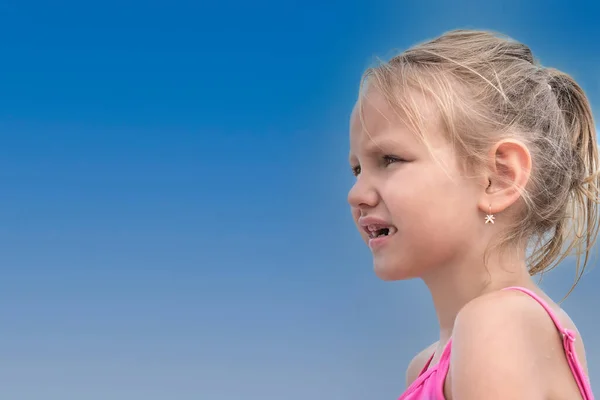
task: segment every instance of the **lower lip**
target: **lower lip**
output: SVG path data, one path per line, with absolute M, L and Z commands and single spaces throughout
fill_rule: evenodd
M 389 236 L 381 236 L 374 238 L 370 238 L 368 243 L 369 247 L 371 250 L 375 250 L 382 247 L 388 241 L 391 236 L 392 235 L 387 235 Z

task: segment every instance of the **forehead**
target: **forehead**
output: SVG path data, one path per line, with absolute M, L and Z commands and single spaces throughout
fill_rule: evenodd
M 430 145 L 434 137 L 434 132 L 440 131 L 439 116 L 434 110 L 430 102 L 423 97 L 413 93 L 403 100 L 411 106 L 409 110 L 403 110 L 399 107 L 392 107 L 389 102 L 380 91 L 374 88 L 369 88 L 358 100 L 353 110 L 350 123 L 350 139 L 351 151 L 357 151 L 361 148 L 370 147 L 379 142 L 389 143 L 394 142 L 407 146 L 413 146 L 422 145 L 425 139 Z

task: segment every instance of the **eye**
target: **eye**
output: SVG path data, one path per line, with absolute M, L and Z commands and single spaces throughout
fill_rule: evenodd
M 390 155 L 386 155 L 382 157 L 383 163 L 386 167 L 387 166 L 393 163 L 399 162 L 403 162 L 406 161 L 402 159 L 402 158 Z
M 353 165 L 351 169 L 354 176 L 358 176 L 360 174 L 361 170 L 360 164 L 355 166 L 354 167 Z

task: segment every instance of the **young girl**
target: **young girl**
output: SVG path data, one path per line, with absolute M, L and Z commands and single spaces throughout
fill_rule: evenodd
M 559 71 L 538 65 L 527 46 L 488 32 L 459 30 L 419 45 L 366 72 L 360 95 L 352 115 L 350 138 L 350 161 L 356 180 L 348 196 L 357 227 L 373 253 L 375 273 L 383 280 L 422 278 L 431 292 L 440 326 L 439 341 L 420 352 L 407 367 L 407 388 L 401 400 L 423 400 L 594 399 L 588 380 L 584 346 L 577 330 L 567 315 L 535 285 L 530 276 L 553 267 L 574 251 L 578 251 L 578 278 L 582 275 L 597 234 L 600 178 L 598 171 L 598 150 L 591 110 L 584 93 L 572 78 Z

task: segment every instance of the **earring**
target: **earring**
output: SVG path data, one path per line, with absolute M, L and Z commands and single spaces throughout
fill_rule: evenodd
M 491 212 L 491 205 L 489 205 L 489 211 L 487 215 L 486 216 L 485 220 L 485 224 L 492 223 L 490 224 L 494 224 L 495 217 L 494 216 Z

